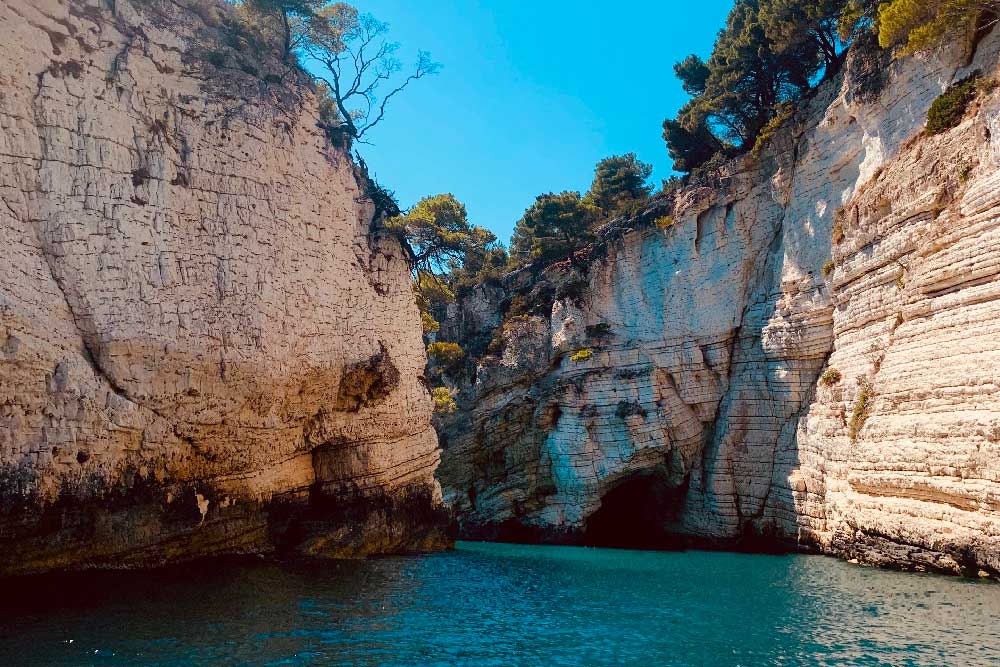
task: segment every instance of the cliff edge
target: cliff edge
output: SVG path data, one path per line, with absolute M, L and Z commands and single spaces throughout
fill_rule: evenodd
M 986 86 L 956 128 L 932 136 L 923 130 L 929 106 L 951 85 L 978 71 L 985 80 L 996 76 L 1000 35 L 995 31 L 973 49 L 954 46 L 923 56 L 891 60 L 887 53 L 854 48 L 843 74 L 825 84 L 756 152 L 656 199 L 634 219 L 614 222 L 586 262 L 563 262 L 534 275 L 524 269 L 499 287 L 482 286 L 452 309 L 440 335 L 465 341 L 495 337 L 471 384 L 461 386 L 458 412 L 440 417 L 444 456 L 439 476 L 465 536 L 632 546 L 708 545 L 816 550 L 874 564 L 986 575 L 1000 573 L 1000 206 L 1000 95 Z M 529 300 L 546 294 L 552 309 L 502 319 L 513 297 Z
M 425 359 L 406 260 L 397 242 L 371 233 L 372 208 L 350 156 L 330 146 L 317 122 L 309 88 L 275 63 L 252 66 L 225 42 L 229 7 L 209 0 L 9 0 L 0 6 L 0 281 L 0 574 L 62 568 L 143 566 L 213 554 L 285 552 L 318 556 L 347 556 L 439 548 L 447 544 L 435 470 L 439 457 L 428 392 L 420 381 Z

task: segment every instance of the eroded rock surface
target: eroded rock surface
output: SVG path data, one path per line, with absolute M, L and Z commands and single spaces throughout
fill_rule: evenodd
M 138 566 L 211 554 L 285 550 L 313 555 L 352 555 L 433 548 L 444 545 L 439 488 L 432 475 L 439 458 L 427 391 L 419 380 L 425 361 L 406 262 L 396 241 L 371 235 L 372 212 L 349 157 L 331 147 L 318 127 L 311 94 L 275 63 L 250 68 L 225 42 L 225 5 L 210 1 L 7 0 L 0 7 L 0 263 L 0 572 L 28 572 L 60 567 Z
M 487 357 L 460 398 L 461 412 L 442 421 L 444 453 L 440 477 L 465 535 L 514 539 L 587 541 L 662 546 L 691 541 L 816 549 L 874 563 L 966 573 L 1000 572 L 1000 256 L 1000 96 L 991 92 L 956 129 L 933 138 L 921 134 L 929 105 L 948 85 L 977 69 L 995 77 L 998 34 L 980 43 L 970 65 L 958 47 L 923 57 L 866 62 L 855 56 L 843 77 L 825 86 L 761 152 L 729 165 L 715 182 L 703 180 L 651 205 L 625 233 L 613 234 L 583 272 L 584 286 L 568 289 L 582 274 L 567 264 L 550 268 L 541 280 L 575 296 L 556 299 L 551 312 L 519 318 L 498 333 L 506 345 L 502 357 Z M 453 321 L 484 323 L 482 290 L 463 319 L 461 303 Z

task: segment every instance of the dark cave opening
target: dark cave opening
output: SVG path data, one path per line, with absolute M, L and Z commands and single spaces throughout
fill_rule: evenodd
M 687 482 L 680 486 L 672 485 L 662 476 L 654 473 L 629 478 L 618 485 L 602 497 L 600 508 L 587 519 L 583 540 L 585 545 L 638 549 L 677 549 L 685 546 L 682 538 L 669 532 L 669 526 L 676 518 L 687 491 Z

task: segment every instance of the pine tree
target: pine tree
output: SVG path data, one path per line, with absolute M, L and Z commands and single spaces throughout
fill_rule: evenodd
M 634 208 L 649 197 L 652 188 L 645 183 L 652 172 L 652 165 L 641 162 L 634 152 L 619 156 L 613 156 L 603 159 L 596 165 L 594 179 L 586 199 L 600 210 L 607 217 L 613 217 L 631 212 Z

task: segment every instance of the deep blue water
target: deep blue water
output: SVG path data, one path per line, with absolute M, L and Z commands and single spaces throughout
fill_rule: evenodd
M 959 666 L 1000 665 L 1000 585 L 940 576 L 878 571 L 819 556 L 772 556 L 690 551 L 674 553 L 582 548 L 460 543 L 454 552 L 425 556 L 291 566 L 264 562 L 203 565 L 145 574 L 92 574 L 40 579 L 0 590 L 0 666 L 127 665 L 385 665 L 584 666 L 621 665 L 713 666 L 814 665 Z

